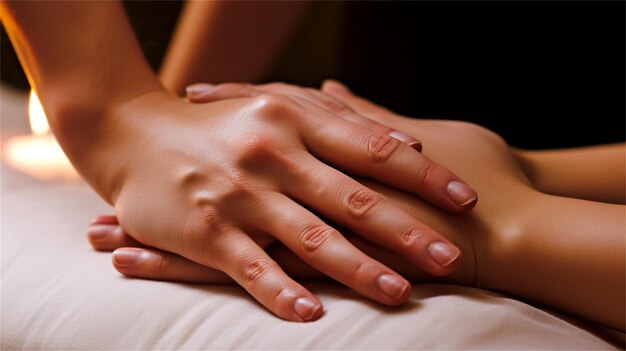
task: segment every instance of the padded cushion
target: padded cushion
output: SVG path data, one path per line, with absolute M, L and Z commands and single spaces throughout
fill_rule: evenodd
M 275 318 L 237 286 L 207 286 L 128 279 L 115 272 L 110 262 L 110 254 L 94 252 L 86 241 L 85 227 L 94 215 L 113 212 L 83 183 L 41 182 L 20 173 L 2 164 L 1 230 L 1 315 L 2 349 L 357 349 L 502 349 L 506 348 L 561 349 L 614 349 L 608 341 L 613 335 L 599 336 L 602 332 L 575 321 L 568 320 L 521 302 L 483 290 L 443 285 L 416 285 L 409 304 L 399 308 L 387 308 L 374 304 L 345 288 L 329 282 L 318 282 L 305 284 L 324 302 L 326 313 L 320 320 L 312 323 L 291 323 Z M 23 130 L 26 104 L 23 96 L 3 89 L 2 119 L 4 137 Z

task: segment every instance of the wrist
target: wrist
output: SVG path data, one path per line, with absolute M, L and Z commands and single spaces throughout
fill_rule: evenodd
M 473 240 L 477 266 L 475 286 L 480 288 L 501 291 L 507 291 L 515 274 L 513 267 L 523 264 L 525 246 L 524 241 L 532 225 L 533 219 L 537 218 L 537 211 L 541 211 L 542 198 L 548 196 L 531 188 L 524 188 L 517 191 L 512 191 L 509 196 L 510 200 L 498 207 L 497 213 L 489 214 L 490 222 L 488 234 L 479 236 Z
M 62 101 L 54 106 L 52 111 L 54 118 L 50 118 L 52 128 L 63 149 L 72 163 L 81 175 L 104 200 L 113 204 L 117 192 L 123 181 L 125 159 L 130 153 L 131 144 L 141 135 L 141 129 L 134 126 L 138 117 L 154 115 L 150 112 L 155 105 L 146 100 L 144 96 L 152 96 L 151 101 L 163 101 L 168 98 L 177 99 L 163 90 L 146 90 L 134 91 L 134 96 L 129 94 L 125 96 L 109 96 L 93 103 L 88 99 L 77 99 L 73 101 Z

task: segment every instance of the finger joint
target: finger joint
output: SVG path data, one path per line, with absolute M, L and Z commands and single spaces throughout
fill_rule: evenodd
M 249 284 L 254 284 L 261 280 L 263 276 L 269 273 L 273 265 L 269 260 L 261 258 L 255 258 L 244 263 L 242 267 L 243 275 L 244 280 Z
M 377 135 L 371 135 L 368 139 L 368 152 L 370 157 L 373 161 L 380 162 L 384 162 L 390 159 L 394 153 L 399 149 L 400 143 L 398 140 L 386 135 L 375 134 Z
M 362 188 L 352 192 L 347 198 L 347 207 L 351 215 L 357 219 L 361 219 L 372 216 L 373 209 L 382 201 L 382 196 L 371 191 L 367 189 Z
M 310 225 L 304 228 L 300 236 L 300 241 L 303 247 L 307 253 L 312 254 L 316 254 L 321 252 L 335 234 L 335 230 L 328 226 L 324 225 L 314 224 L 315 225 Z

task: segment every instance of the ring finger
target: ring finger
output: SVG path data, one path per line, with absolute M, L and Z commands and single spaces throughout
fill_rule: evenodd
M 246 211 L 252 215 L 247 218 L 247 224 L 254 227 L 257 223 L 264 223 L 267 227 L 256 229 L 268 231 L 304 261 L 323 273 L 370 298 L 381 303 L 392 306 L 401 304 L 409 297 L 411 288 L 409 283 L 394 271 L 366 255 L 356 248 L 338 232 L 310 212 L 280 193 L 268 193 L 266 197 L 267 206 L 259 206 L 253 211 Z

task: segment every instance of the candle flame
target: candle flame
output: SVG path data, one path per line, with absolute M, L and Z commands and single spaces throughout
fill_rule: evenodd
M 31 90 L 29 100 L 29 120 L 31 129 L 34 135 L 45 135 L 49 133 L 50 129 L 49 125 L 47 121 L 46 116 L 40 101 L 34 90 Z
M 29 101 L 29 118 L 32 135 L 25 135 L 15 136 L 9 139 L 3 146 L 3 156 L 6 157 L 6 162 L 14 168 L 34 177 L 46 180 L 75 180 L 79 178 L 77 173 L 72 166 L 54 137 L 50 131 L 43 108 L 35 92 L 31 90 Z

